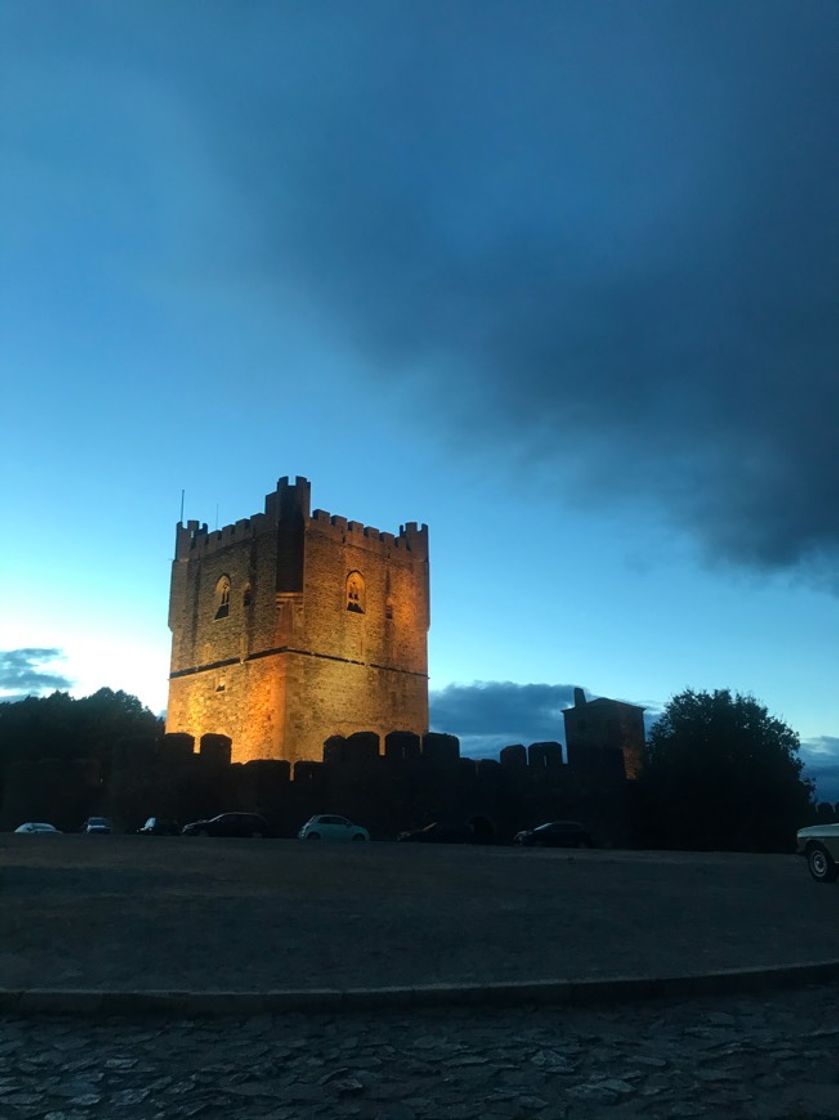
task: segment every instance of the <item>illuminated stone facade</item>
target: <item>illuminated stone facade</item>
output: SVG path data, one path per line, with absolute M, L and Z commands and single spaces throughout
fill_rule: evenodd
M 169 611 L 172 647 L 167 730 L 199 737 L 207 733 L 227 734 L 234 743 L 234 762 L 262 759 L 317 760 L 327 737 L 371 729 L 383 737 L 395 729 L 423 734 L 428 725 L 427 640 L 429 621 L 428 526 L 408 522 L 395 536 L 310 507 L 310 483 L 300 476 L 294 482 L 282 477 L 260 513 L 213 532 L 194 520 L 177 526 Z

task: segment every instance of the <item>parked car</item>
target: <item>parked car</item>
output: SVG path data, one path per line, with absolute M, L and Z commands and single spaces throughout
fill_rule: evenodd
M 82 832 L 88 834 L 110 834 L 112 830 L 110 819 L 103 817 L 89 817 L 85 822 L 82 828 Z
M 51 824 L 44 822 L 26 822 L 15 828 L 15 833 L 30 834 L 38 833 L 47 834 L 60 834 L 60 831 Z
M 266 838 L 271 836 L 271 831 L 265 819 L 259 815 L 251 813 L 234 812 L 220 814 L 210 819 L 188 823 L 182 830 L 183 835 L 223 837 L 251 837 Z
M 572 821 L 555 821 L 545 823 L 534 828 L 520 831 L 514 836 L 514 842 L 523 846 L 540 846 L 582 848 L 590 848 L 594 846 L 591 835 L 581 823 Z
M 353 841 L 369 841 L 370 837 L 367 830 L 344 817 L 335 815 L 322 814 L 313 816 L 302 826 L 298 833 L 299 840 Z
M 797 853 L 806 858 L 810 874 L 816 881 L 826 883 L 835 881 L 839 875 L 839 822 L 830 824 L 821 824 L 803 828 L 797 832 Z
M 473 830 L 469 825 L 447 824 L 440 822 L 434 822 L 421 829 L 401 832 L 396 839 L 401 842 L 436 843 L 471 843 L 475 838 Z
M 172 819 L 152 816 L 148 818 L 142 827 L 137 830 L 139 834 L 152 835 L 181 835 L 181 827 L 178 822 Z

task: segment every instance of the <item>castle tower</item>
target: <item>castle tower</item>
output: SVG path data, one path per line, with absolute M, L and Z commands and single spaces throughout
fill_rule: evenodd
M 623 757 L 625 776 L 629 779 L 637 779 L 642 771 L 645 745 L 645 731 L 643 717 L 644 707 L 602 697 L 587 702 L 583 688 L 574 688 L 574 706 L 563 710 L 569 764 L 585 766 L 595 757 L 595 752 L 605 750 L 619 751 Z
M 260 513 L 211 533 L 195 520 L 177 526 L 169 611 L 172 646 L 167 731 L 201 735 L 211 731 L 232 737 L 234 762 L 256 759 L 320 760 L 325 738 L 371 729 L 383 736 L 396 729 L 423 733 L 428 727 L 427 633 L 429 626 L 428 526 L 407 523 L 396 536 L 310 507 L 310 483 L 300 476 L 294 482 L 282 477 Z

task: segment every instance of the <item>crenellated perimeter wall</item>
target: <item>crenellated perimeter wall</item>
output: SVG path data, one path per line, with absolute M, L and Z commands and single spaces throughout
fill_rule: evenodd
M 559 742 L 506 746 L 497 760 L 462 758 L 457 737 L 438 733 L 418 734 L 396 731 L 381 739 L 372 731 L 330 737 L 323 746 L 322 761 L 255 760 L 242 765 L 231 761 L 231 743 L 226 736 L 207 734 L 197 746 L 191 736 L 167 734 L 161 741 L 124 743 L 115 761 L 109 798 L 112 815 L 129 828 L 151 814 L 172 816 L 182 822 L 234 810 L 260 812 L 280 836 L 293 836 L 308 817 L 316 813 L 339 813 L 367 826 L 375 838 L 394 838 L 400 831 L 421 827 L 433 821 L 463 824 L 479 817 L 489 828 L 490 837 L 508 841 L 517 830 L 551 819 L 581 820 L 600 843 L 618 845 L 628 843 L 627 791 L 621 751 L 610 749 L 596 750 L 568 765 Z

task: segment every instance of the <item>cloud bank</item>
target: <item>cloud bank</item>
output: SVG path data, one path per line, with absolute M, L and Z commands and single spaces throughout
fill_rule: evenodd
M 509 744 L 564 740 L 564 723 L 561 713 L 563 709 L 573 704 L 573 684 L 517 684 L 510 682 L 476 682 L 468 685 L 454 684 L 429 694 L 429 721 L 432 729 L 456 734 L 461 740 L 462 754 L 471 757 L 496 757 L 500 748 Z
M 697 537 L 709 556 L 764 569 L 812 568 L 839 556 L 839 456 L 835 455 L 839 352 L 839 215 L 835 185 L 839 177 L 839 8 L 834 4 L 712 3 L 698 5 L 534 4 L 526 21 L 508 4 L 389 6 L 336 7 L 331 30 L 296 9 L 267 34 L 277 80 L 265 86 L 236 73 L 241 97 L 216 106 L 205 132 L 220 173 L 231 178 L 259 240 L 252 263 L 281 295 L 293 277 L 297 292 L 391 384 L 412 385 L 426 405 L 422 421 L 454 434 L 464 448 L 532 467 L 566 496 L 584 503 L 645 502 Z
M 0 701 L 15 701 L 23 699 L 27 696 L 37 696 L 56 690 L 63 690 L 71 687 L 72 681 L 61 673 L 42 667 L 62 657 L 62 650 L 55 648 L 21 648 L 13 650 L 0 651 Z

